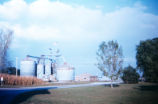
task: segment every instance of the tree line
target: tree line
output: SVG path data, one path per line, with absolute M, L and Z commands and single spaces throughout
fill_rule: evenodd
M 136 56 L 137 62 L 137 66 L 139 70 L 143 72 L 143 77 L 145 77 L 145 80 L 149 82 L 158 82 L 158 38 L 153 38 L 155 39 L 149 39 L 145 41 L 141 41 L 139 45 L 137 45 L 136 49 L 137 51 Z
M 111 82 L 118 79 L 120 76 L 124 82 L 127 83 L 137 83 L 139 78 L 139 73 L 136 71 L 140 71 L 143 72 L 143 76 L 145 79 L 145 81 L 152 82 L 158 82 L 158 38 L 154 38 L 154 39 L 142 41 L 140 41 L 139 45 L 136 46 L 136 58 L 137 66 L 138 67 L 134 68 L 131 66 L 130 65 L 124 68 L 123 67 L 123 54 L 121 46 L 119 45 L 117 41 L 109 41 L 107 42 L 103 41 L 99 46 L 97 53 L 97 58 L 98 62 L 96 65 L 101 72 L 102 70 L 103 75 L 109 77 L 111 80 Z M 112 87 L 113 87 L 112 83 L 111 86 Z

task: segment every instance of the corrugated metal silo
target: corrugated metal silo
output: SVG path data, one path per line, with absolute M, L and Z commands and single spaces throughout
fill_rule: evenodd
M 52 66 L 52 74 L 56 74 L 56 63 L 52 63 L 51 68 Z
M 45 75 L 51 75 L 51 62 L 47 62 L 45 66 Z
M 43 79 L 44 73 L 44 65 L 42 64 L 38 64 L 37 67 L 37 78 L 42 79 Z
M 48 82 L 50 80 L 51 70 L 51 63 L 49 62 L 48 61 L 45 65 L 45 78 Z
M 60 81 L 73 81 L 74 79 L 74 69 L 73 68 L 63 67 L 59 67 L 61 68 L 57 68 L 57 80 Z
M 26 59 L 20 62 L 20 75 L 23 76 L 35 76 L 35 61 L 28 59 Z

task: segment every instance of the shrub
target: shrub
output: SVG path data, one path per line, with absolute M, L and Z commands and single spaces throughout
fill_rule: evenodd
M 35 77 L 24 77 L 12 75 L 6 74 L 0 74 L 0 78 L 3 77 L 3 79 L 4 83 L 2 84 L 7 85 L 18 85 L 22 86 L 35 85 L 40 85 L 44 83 L 42 80 L 38 79 Z
M 129 66 L 124 68 L 123 72 L 122 79 L 124 82 L 125 83 L 138 83 L 139 77 L 139 75 L 136 71 L 136 69 L 129 65 Z

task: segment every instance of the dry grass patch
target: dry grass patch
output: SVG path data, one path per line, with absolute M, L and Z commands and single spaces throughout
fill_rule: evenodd
M 9 85 L 13 86 L 11 85 L 25 86 L 36 85 L 40 85 L 44 83 L 42 80 L 38 79 L 35 77 L 24 77 L 12 75 L 6 74 L 0 74 L 0 78 L 3 77 L 3 81 L 4 79 L 3 84 L 4 85 Z

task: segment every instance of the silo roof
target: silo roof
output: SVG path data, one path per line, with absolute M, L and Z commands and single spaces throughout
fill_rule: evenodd
M 26 58 L 21 61 L 35 61 L 33 59 L 26 57 Z
M 63 69 L 66 70 L 64 69 L 71 70 L 75 68 L 73 67 L 72 67 L 67 63 L 65 61 L 65 63 L 57 68 L 62 69 Z

